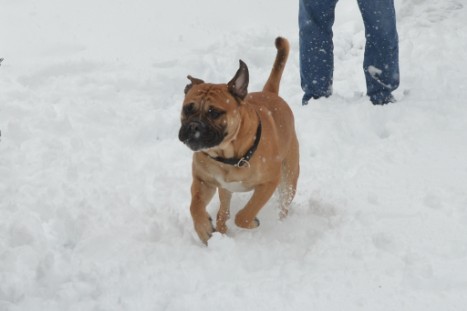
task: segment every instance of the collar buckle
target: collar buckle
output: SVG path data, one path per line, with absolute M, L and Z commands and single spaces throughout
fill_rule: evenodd
M 246 166 L 248 169 L 250 166 L 250 164 L 248 160 L 243 157 L 233 166 L 238 167 L 242 167 Z

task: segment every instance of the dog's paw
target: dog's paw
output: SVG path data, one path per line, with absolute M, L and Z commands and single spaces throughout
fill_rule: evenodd
M 260 223 L 259 219 L 255 217 L 254 219 L 250 219 L 243 216 L 241 212 L 237 214 L 235 220 L 235 224 L 239 227 L 247 229 L 253 229 L 259 227 Z
M 209 217 L 194 223 L 195 230 L 197 233 L 201 241 L 206 245 L 207 245 L 207 241 L 211 238 L 212 234 L 215 230 L 215 229 L 212 224 L 212 219 Z

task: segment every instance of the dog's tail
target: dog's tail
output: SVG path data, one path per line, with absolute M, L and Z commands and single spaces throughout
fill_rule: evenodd
M 289 48 L 289 43 L 287 39 L 281 37 L 277 37 L 275 41 L 275 45 L 277 49 L 277 52 L 275 61 L 269 77 L 262 91 L 271 92 L 277 94 L 279 93 L 279 88 L 280 82 L 282 75 L 288 56 L 290 47 Z

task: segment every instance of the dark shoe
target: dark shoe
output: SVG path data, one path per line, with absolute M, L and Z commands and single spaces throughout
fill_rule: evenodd
M 311 99 L 317 100 L 318 99 L 322 97 L 323 97 L 327 98 L 331 96 L 331 93 L 326 94 L 321 96 L 311 95 L 304 95 L 302 99 L 302 105 L 304 106 L 308 104 Z
M 374 99 L 370 99 L 374 106 L 375 105 L 383 105 L 391 103 L 395 103 L 396 101 L 396 100 L 392 94 L 388 94 L 390 95 L 383 98 Z

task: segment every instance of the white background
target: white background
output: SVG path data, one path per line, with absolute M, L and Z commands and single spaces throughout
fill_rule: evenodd
M 0 311 L 130 310 L 464 310 L 467 303 L 467 47 L 466 1 L 462 0 L 396 0 L 400 45 L 401 87 L 394 93 L 398 103 L 376 108 L 366 99 L 362 64 L 364 41 L 363 25 L 355 0 L 340 0 L 334 30 L 335 56 L 334 95 L 302 107 L 298 60 L 298 1 L 265 0 L 93 1 L 52 1 L 0 0 L 0 57 L 6 58 L 0 67 Z M 279 34 L 288 38 L 292 48 L 281 86 L 281 94 L 294 110 L 301 149 L 301 174 L 298 192 L 287 220 L 279 222 L 276 197 L 260 212 L 261 227 L 251 231 L 239 229 L 230 220 L 228 235 L 215 234 L 206 248 L 198 240 L 189 214 L 191 151 L 178 140 L 180 109 L 188 74 L 216 83 L 227 82 L 234 75 L 240 58 L 250 66 L 250 91 L 262 89 L 275 57 L 274 40 Z M 233 214 L 243 206 L 250 194 L 237 194 L 232 201 Z M 208 208 L 215 215 L 218 203 L 217 197 Z

